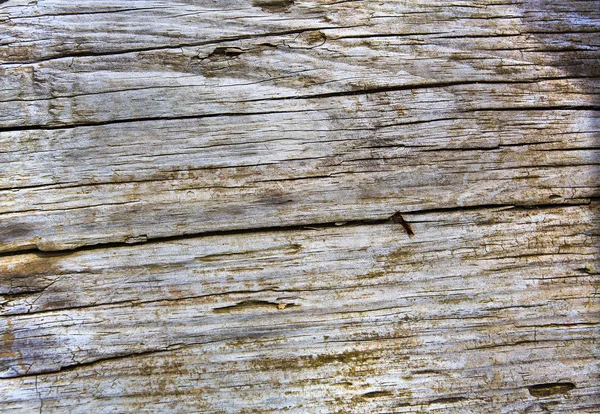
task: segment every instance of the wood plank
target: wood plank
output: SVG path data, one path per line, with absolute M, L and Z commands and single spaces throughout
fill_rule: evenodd
M 403 226 L 393 221 L 181 239 L 122 247 L 84 249 L 69 254 L 31 253 L 0 257 L 3 337 L 0 404 L 3 411 L 84 412 L 148 411 L 257 412 L 545 412 L 599 412 L 597 337 L 600 329 L 598 290 L 599 202 L 586 206 L 531 208 L 466 209 L 402 215 L 415 234 L 409 238 Z
M 600 152 L 600 9 L 597 1 L 497 0 L 434 2 L 421 0 L 351 1 L 325 0 L 138 0 L 126 4 L 112 0 L 0 0 L 0 412 L 102 413 L 131 412 L 445 413 L 449 412 L 600 413 L 599 360 Z
M 554 4 L 547 2 L 457 2 L 451 9 L 434 3 L 413 0 L 380 2 L 230 2 L 216 7 L 213 2 L 138 1 L 133 8 L 117 2 L 4 2 L 0 7 L 7 36 L 0 44 L 0 252 L 62 250 L 103 243 L 134 242 L 186 234 L 386 218 L 395 212 L 482 205 L 584 204 L 598 195 L 598 92 L 598 49 L 595 45 L 600 19 L 596 1 L 582 1 Z
M 441 34 L 467 38 L 471 36 L 484 37 L 529 34 L 542 39 L 551 39 L 557 35 L 561 41 L 568 40 L 572 27 L 580 30 L 574 40 L 582 39 L 579 35 L 598 31 L 596 19 L 600 16 L 595 0 L 569 1 L 559 3 L 547 1 L 520 2 L 516 1 L 483 0 L 475 4 L 469 0 L 455 1 L 450 8 L 445 4 L 420 0 L 371 2 L 367 1 L 342 2 L 329 0 L 313 1 L 288 1 L 280 11 L 265 6 L 265 1 L 236 0 L 216 5 L 213 1 L 136 1 L 133 7 L 114 0 L 69 2 L 64 0 L 33 2 L 26 0 L 13 0 L 0 6 L 4 25 L 9 28 L 0 49 L 1 60 L 16 63 L 54 59 L 67 56 L 100 55 L 191 45 L 200 46 L 226 41 L 271 36 L 278 33 L 345 28 L 356 30 L 356 35 L 368 32 L 379 35 L 400 34 Z M 560 41 L 551 46 L 562 47 Z

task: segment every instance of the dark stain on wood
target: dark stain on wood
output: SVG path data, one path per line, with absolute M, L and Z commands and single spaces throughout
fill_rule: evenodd
M 413 237 L 414 233 L 411 226 L 410 225 L 403 217 L 400 212 L 396 212 L 395 214 L 391 216 L 391 220 L 395 223 L 400 224 L 404 229 L 409 237 Z
M 251 3 L 256 7 L 260 7 L 263 11 L 272 13 L 285 11 L 291 7 L 294 3 L 294 0 L 255 0 Z
M 529 392 L 531 396 L 538 398 L 549 397 L 549 396 L 565 394 L 572 390 L 572 389 L 576 388 L 575 384 L 568 382 L 564 382 L 562 383 L 549 383 L 532 385 L 527 387 Z

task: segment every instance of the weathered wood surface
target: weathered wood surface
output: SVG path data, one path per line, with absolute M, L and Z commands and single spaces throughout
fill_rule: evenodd
M 3 412 L 600 412 L 598 334 L 600 90 L 599 1 L 355 1 L 118 1 L 0 0 L 0 408 Z
M 600 14 L 597 1 L 550 4 L 543 2 L 458 2 L 451 7 L 428 2 L 277 2 L 281 7 L 240 2 L 135 2 L 135 7 L 118 2 L 8 1 L 2 5 L 4 38 L 0 49 L 2 86 L 0 109 L 2 159 L 0 252 L 30 249 L 57 250 L 107 242 L 122 242 L 216 231 L 379 218 L 401 211 L 480 205 L 579 203 L 598 195 L 598 23 Z
M 480 209 L 470 211 L 412 214 L 405 217 L 416 234 L 410 239 L 400 225 L 391 222 L 360 226 L 340 226 L 187 239 L 81 251 L 65 255 L 32 253 L 1 258 L 0 269 L 7 277 L 0 288 L 14 292 L 2 309 L 5 347 L 2 370 L 5 409 L 89 412 L 142 408 L 149 411 L 278 412 L 293 409 L 300 412 L 447 412 L 530 412 L 549 407 L 552 412 L 598 411 L 598 303 L 597 298 L 598 204 L 591 207 Z

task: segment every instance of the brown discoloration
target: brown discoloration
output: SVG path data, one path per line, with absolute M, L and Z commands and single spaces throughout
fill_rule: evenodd
M 294 4 L 295 0 L 253 0 L 252 4 L 256 7 L 258 7 L 262 10 L 266 12 L 272 13 L 283 12 L 287 10 Z
M 19 256 L 17 256 L 18 260 L 6 262 L 0 266 L 0 274 L 14 278 L 22 278 L 55 275 L 62 269 L 60 262 L 63 258 L 63 256 L 59 254 L 56 255 L 43 253 L 34 254 L 36 253 Z
M 62 267 L 60 263 L 62 259 L 61 255 L 41 254 L 28 254 L 20 257 L 13 262 L 6 262 L 0 265 L 0 293 L 16 294 L 27 293 L 35 294 L 41 291 L 62 272 Z
M 391 220 L 395 223 L 400 224 L 404 229 L 409 237 L 413 237 L 414 233 L 411 226 L 408 222 L 406 222 L 400 212 L 396 212 L 393 216 L 392 214 Z
M 17 345 L 15 348 L 15 335 L 12 321 L 8 319 L 0 337 L 0 372 L 18 371 L 18 372 L 22 373 L 27 371 L 27 367 L 23 364 L 21 351 Z
M 551 397 L 549 396 L 565 394 L 572 390 L 576 388 L 576 386 L 574 383 L 566 382 L 562 382 L 558 383 L 554 383 L 538 384 L 526 387 L 528 390 L 531 396 L 538 398 Z
M 372 357 L 368 352 L 360 351 L 346 351 L 341 353 L 335 354 L 325 354 L 317 355 L 313 357 L 307 357 L 303 360 L 312 367 L 319 367 L 324 365 L 336 363 L 349 364 L 355 363 L 360 364 L 368 360 Z
M 9 318 L 6 322 L 6 326 L 3 331 L 1 336 L 0 347 L 0 360 L 6 359 L 10 359 L 15 358 L 15 351 L 13 350 L 13 346 L 15 338 L 14 333 L 12 329 L 12 323 Z
M 376 279 L 378 278 L 385 277 L 387 273 L 386 271 L 379 269 L 374 269 L 376 270 L 371 270 L 367 273 L 366 274 L 357 276 L 358 279 Z
M 257 370 L 265 371 L 280 370 L 291 372 L 303 370 L 318 370 L 327 368 L 331 372 L 338 372 L 343 373 L 344 377 L 348 376 L 351 377 L 372 374 L 376 374 L 376 370 L 370 368 L 370 365 L 380 359 L 379 355 L 374 357 L 371 351 L 350 350 L 337 353 L 312 355 L 295 355 L 288 358 L 269 358 L 263 357 L 252 362 Z

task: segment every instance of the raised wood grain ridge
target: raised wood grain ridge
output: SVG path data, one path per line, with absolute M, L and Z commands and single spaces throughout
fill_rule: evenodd
M 130 1 L 3 0 L 0 11 L 0 412 L 53 413 L 169 412 L 412 413 L 600 413 L 599 371 L 600 161 L 600 8 L 597 0 L 363 1 L 313 0 L 142 0 Z

